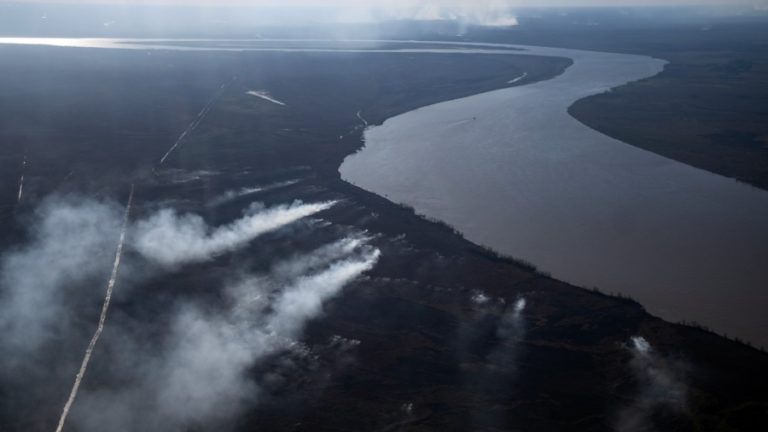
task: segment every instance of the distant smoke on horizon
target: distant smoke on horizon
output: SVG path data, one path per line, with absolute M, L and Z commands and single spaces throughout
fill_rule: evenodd
M 328 2 L 314 2 L 310 0 L 222 0 L 139 0 L 128 2 L 124 0 L 78 0 L 15 2 L 0 2 L 0 8 L 5 8 L 7 19 L 0 13 L 0 24 L 7 35 L 59 37 L 217 37 L 226 35 L 240 37 L 267 37 L 351 39 L 413 38 L 424 32 L 463 34 L 472 26 L 508 28 L 550 15 L 557 18 L 558 25 L 563 25 L 562 18 L 570 13 L 567 9 L 588 6 L 611 7 L 617 12 L 599 23 L 607 26 L 616 25 L 635 11 L 648 6 L 667 7 L 668 12 L 639 13 L 651 19 L 679 23 L 707 22 L 708 17 L 758 13 L 763 15 L 768 8 L 768 0 L 552 0 L 531 2 L 523 0 L 482 0 L 478 1 L 446 0 L 332 0 Z M 416 26 L 402 26 L 405 21 L 420 24 Z M 668 6 L 693 6 L 684 10 Z
M 514 6 L 520 6 L 519 2 L 507 0 L 489 0 L 469 2 L 465 1 L 443 1 L 429 0 L 425 1 L 415 0 L 396 0 L 389 2 L 355 2 L 339 9 L 336 19 L 341 22 L 376 22 L 392 20 L 435 21 L 441 20 L 453 21 L 463 25 L 478 25 L 500 27 L 517 25 L 518 21 L 513 11 Z

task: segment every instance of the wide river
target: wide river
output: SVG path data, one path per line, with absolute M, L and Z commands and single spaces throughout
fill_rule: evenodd
M 566 113 L 569 106 L 577 100 L 661 72 L 665 62 L 648 57 L 551 48 L 487 44 L 447 44 L 436 42 L 369 41 L 350 41 L 343 48 L 322 45 L 321 41 L 241 41 L 0 38 L 0 44 L 15 44 L 138 50 L 333 52 L 486 54 L 493 55 L 540 55 L 572 58 L 575 63 L 556 79 L 494 91 L 417 109 L 366 129 L 364 149 L 348 157 L 340 169 L 343 179 L 396 202 L 413 206 L 420 214 L 446 221 L 472 241 L 532 263 L 557 278 L 576 284 L 632 296 L 651 312 L 672 321 L 694 321 L 768 347 L 768 192 L 652 154 L 608 137 L 585 126 Z M 403 44 L 394 49 L 377 47 L 377 42 Z
M 638 300 L 652 313 L 673 321 L 696 321 L 728 335 L 737 336 L 768 347 L 768 192 L 658 156 L 598 133 L 571 117 L 566 110 L 575 101 L 660 72 L 665 62 L 649 57 L 525 46 L 530 54 L 567 57 L 575 62 L 564 74 L 552 80 L 499 90 L 425 107 L 388 119 L 383 125 L 367 128 L 363 150 L 347 158 L 340 169 L 343 179 L 398 203 L 408 204 L 424 215 L 441 220 L 462 232 L 467 239 L 531 263 L 558 278 L 575 284 L 628 295 Z

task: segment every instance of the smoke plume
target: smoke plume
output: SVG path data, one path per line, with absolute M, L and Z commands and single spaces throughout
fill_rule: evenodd
M 291 180 L 287 181 L 275 183 L 263 186 L 247 187 L 236 190 L 229 190 L 220 195 L 215 197 L 209 201 L 207 205 L 210 207 L 214 207 L 231 202 L 231 201 L 259 193 L 289 186 L 298 183 L 298 180 Z
M 260 401 L 260 383 L 248 374 L 249 368 L 270 356 L 295 349 L 305 349 L 297 342 L 306 323 L 322 313 L 323 303 L 340 292 L 345 285 L 375 265 L 380 251 L 353 240 L 335 242 L 307 255 L 295 257 L 278 265 L 267 275 L 246 276 L 226 287 L 227 305 L 221 310 L 213 310 L 192 303 L 184 304 L 172 321 L 168 335 L 154 355 L 146 354 L 141 358 L 143 351 L 132 349 L 117 356 L 132 375 L 126 380 L 132 383 L 118 389 L 98 390 L 82 394 L 72 418 L 81 431 L 104 431 L 104 425 L 117 432 L 137 430 L 152 431 L 183 430 L 196 427 L 221 429 L 245 407 Z M 296 269 L 312 269 L 309 273 L 297 274 Z
M 615 424 L 615 431 L 620 432 L 631 432 L 650 431 L 655 429 L 651 420 L 654 411 L 661 409 L 684 412 L 686 408 L 686 397 L 687 389 L 682 379 L 681 366 L 667 359 L 663 358 L 657 353 L 646 339 L 640 336 L 631 337 L 629 349 L 632 353 L 632 359 L 630 365 L 632 372 L 640 387 L 635 402 L 621 410 L 618 414 Z
M 265 210 L 259 205 L 252 205 L 245 213 L 243 217 L 227 225 L 212 230 L 199 215 L 188 214 L 180 215 L 172 209 L 164 209 L 147 219 L 135 225 L 135 246 L 138 252 L 148 259 L 168 267 L 189 263 L 206 261 L 222 253 L 242 247 L 260 235 L 280 228 L 303 218 L 330 208 L 336 203 L 332 201 L 310 204 L 304 204 L 298 201 L 290 205 L 282 205 Z
M 77 431 L 162 431 L 204 427 L 227 428 L 245 406 L 258 402 L 264 386 L 248 372 L 258 363 L 276 355 L 309 350 L 299 342 L 306 323 L 322 314 L 324 302 L 337 295 L 345 285 L 375 265 L 380 251 L 368 245 L 368 238 L 356 233 L 302 255 L 297 255 L 274 264 L 266 274 L 249 273 L 210 289 L 223 301 L 217 306 L 200 302 L 193 297 L 171 298 L 163 316 L 151 325 L 119 308 L 112 312 L 76 401 L 72 403 L 68 420 Z M 115 242 L 121 237 L 122 208 L 117 204 L 79 197 L 50 197 L 40 205 L 27 225 L 31 227 L 25 244 L 7 252 L 0 260 L 0 323 L 3 381 L 20 397 L 6 405 L 5 410 L 60 409 L 95 321 L 99 318 L 96 306 L 103 300 L 104 284 L 117 282 L 109 273 L 116 268 Z M 163 208 L 129 227 L 125 245 L 140 253 L 123 256 L 127 280 L 121 275 L 119 283 L 137 293 L 149 272 L 171 270 L 177 265 L 202 261 L 248 244 L 253 238 L 334 206 L 335 202 L 296 203 L 268 208 L 255 204 L 245 211 L 243 217 L 223 227 L 209 227 L 200 217 Z M 47 353 L 65 350 L 52 364 Z M 327 353 L 339 352 L 348 357 L 347 349 L 327 348 Z M 161 265 L 153 270 L 145 270 L 147 261 Z M 47 428 L 45 416 L 41 413 L 40 428 Z M 243 274 L 237 267 L 228 273 Z M 311 363 L 314 354 L 305 357 Z
M 506 0 L 485 0 L 469 2 L 464 1 L 438 0 L 421 1 L 417 0 L 397 0 L 384 2 L 335 0 L 327 3 L 326 6 L 337 10 L 336 20 L 343 22 L 376 22 L 392 20 L 430 21 L 439 20 L 454 21 L 462 25 L 507 26 L 517 25 L 517 20 L 513 12 L 513 8 L 520 5 L 520 1 Z
M 62 432 L 70 409 L 76 399 L 79 389 L 88 367 L 93 351 L 97 344 L 104 327 L 111 302 L 113 290 L 116 283 L 120 266 L 133 198 L 135 186 L 131 185 L 130 193 L 124 214 L 123 221 L 110 277 L 108 282 L 105 296 L 97 327 L 85 351 L 84 357 L 81 363 L 81 367 L 76 375 L 74 383 L 68 399 L 64 407 L 55 432 Z
M 4 255 L 0 264 L 0 330 L 3 336 L 1 344 L 7 354 L 2 356 L 3 370 L 10 373 L 15 365 L 24 364 L 28 355 L 36 351 L 48 341 L 58 338 L 68 331 L 71 321 L 76 318 L 68 311 L 82 302 L 96 302 L 103 294 L 103 286 L 109 275 L 116 241 L 120 232 L 121 208 L 116 205 L 93 200 L 70 197 L 54 197 L 44 201 L 36 211 L 31 222 L 28 243 Z
M 526 299 L 521 297 L 515 301 L 513 305 L 507 309 L 501 319 L 496 330 L 496 335 L 499 340 L 499 345 L 489 354 L 488 359 L 489 363 L 499 367 L 515 369 L 515 362 L 517 358 L 518 350 L 517 344 L 524 338 L 525 332 L 525 324 L 523 315 L 526 305 Z

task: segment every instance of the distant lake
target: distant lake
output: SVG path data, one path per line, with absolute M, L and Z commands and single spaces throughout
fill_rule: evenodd
M 532 263 L 557 278 L 579 285 L 629 295 L 638 300 L 652 313 L 672 321 L 697 321 L 725 334 L 768 345 L 768 192 L 658 156 L 598 133 L 569 116 L 566 109 L 577 100 L 635 80 L 653 76 L 663 70 L 664 62 L 650 57 L 547 48 L 527 47 L 530 54 L 573 58 L 575 64 L 558 78 L 534 84 L 509 88 L 433 105 L 400 115 L 365 131 L 365 149 L 347 158 L 339 170 L 345 180 L 396 202 L 411 205 L 421 214 L 441 220 L 461 231 L 469 240 Z

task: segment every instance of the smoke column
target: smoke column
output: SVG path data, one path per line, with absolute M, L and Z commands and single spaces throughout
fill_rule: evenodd
M 71 407 L 75 400 L 83 377 L 86 371 L 94 348 L 103 330 L 111 300 L 112 293 L 116 280 L 120 264 L 128 223 L 134 192 L 134 185 L 131 185 L 129 196 L 124 215 L 123 223 L 116 252 L 113 266 L 102 308 L 97 328 L 86 349 L 84 357 L 67 401 L 64 407 L 55 432 L 61 432 Z
M 293 185 L 299 182 L 299 180 L 288 180 L 263 186 L 247 187 L 236 190 L 230 190 L 210 200 L 207 204 L 207 206 L 212 207 L 218 206 L 232 201 L 236 199 L 262 192 L 269 191 Z

